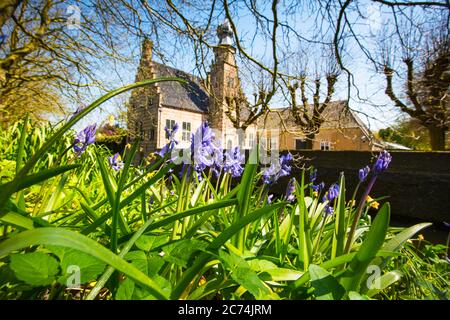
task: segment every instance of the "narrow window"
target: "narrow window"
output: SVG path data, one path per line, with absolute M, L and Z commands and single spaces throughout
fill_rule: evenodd
M 166 126 L 165 126 L 168 130 L 169 131 L 171 131 L 175 125 L 175 120 L 166 119 Z M 169 139 L 169 135 L 167 131 L 166 131 L 165 136 L 166 139 Z
M 154 129 L 150 129 L 149 134 L 149 140 L 153 141 L 155 138 L 155 131 Z
M 183 122 L 182 125 L 182 141 L 190 141 L 191 133 L 191 123 L 189 122 Z

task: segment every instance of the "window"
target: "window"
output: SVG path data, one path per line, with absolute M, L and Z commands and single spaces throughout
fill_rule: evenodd
M 326 151 L 330 150 L 331 143 L 328 141 L 321 141 L 320 144 L 320 148 L 322 151 Z
M 175 120 L 166 119 L 166 126 L 164 126 L 168 129 L 165 134 L 165 138 L 168 139 L 169 139 L 169 135 L 167 131 L 171 131 L 175 125 Z
M 149 140 L 151 140 L 151 141 L 155 139 L 155 131 L 154 129 L 150 129 L 149 134 Z
M 298 150 L 302 150 L 307 149 L 307 147 L 306 140 L 304 139 L 295 139 L 295 149 Z
M 153 106 L 153 97 L 150 97 L 148 100 L 148 104 L 149 106 Z
M 182 125 L 182 141 L 190 141 L 191 133 L 191 123 L 189 122 L 183 122 Z

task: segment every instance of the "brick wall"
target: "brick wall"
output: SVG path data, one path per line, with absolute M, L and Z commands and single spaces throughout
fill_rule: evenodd
M 393 216 L 412 218 L 435 222 L 450 221 L 450 152 L 391 152 L 393 159 L 388 171 L 379 176 L 371 195 L 373 197 L 389 196 L 389 199 L 381 200 L 390 202 Z M 318 169 L 318 181 L 322 180 L 328 185 L 337 181 L 340 172 L 344 170 L 346 179 L 346 189 L 352 193 L 358 181 L 357 173 L 358 169 L 370 163 L 371 159 L 376 157 L 377 153 L 360 151 L 292 151 L 293 154 L 303 156 L 305 166 L 312 165 Z M 276 192 L 283 194 L 288 180 L 284 178 L 273 188 Z M 301 169 L 293 169 L 293 174 L 298 177 Z

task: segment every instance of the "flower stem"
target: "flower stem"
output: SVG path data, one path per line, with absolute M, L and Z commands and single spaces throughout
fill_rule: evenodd
M 346 245 L 344 253 L 349 253 L 351 248 L 351 244 L 356 230 L 357 225 L 361 215 L 363 207 L 364 207 L 367 197 L 372 189 L 378 175 L 374 175 L 369 182 L 362 197 L 356 210 L 355 216 L 354 216 L 352 224 L 351 229 L 348 236 Z

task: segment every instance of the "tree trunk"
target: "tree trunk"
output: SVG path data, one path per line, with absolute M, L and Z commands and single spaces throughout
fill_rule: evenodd
M 432 150 L 441 151 L 445 150 L 445 136 L 446 130 L 443 128 L 433 126 L 429 126 L 427 127 L 429 134 L 430 138 L 430 142 Z
M 10 19 L 16 9 L 22 1 L 23 0 L 2 0 L 2 4 L 0 4 L 0 29 L 6 22 L 6 21 Z

